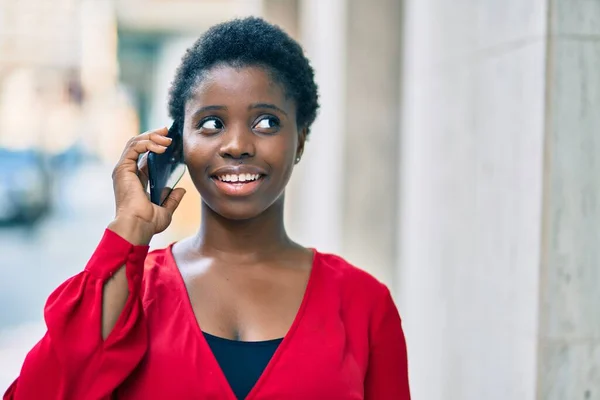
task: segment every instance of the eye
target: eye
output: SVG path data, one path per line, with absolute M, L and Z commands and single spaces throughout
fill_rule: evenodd
M 223 124 L 219 119 L 212 117 L 214 118 L 208 118 L 201 121 L 199 125 L 200 125 L 200 129 L 211 130 L 219 130 L 224 128 Z
M 267 131 L 268 133 L 272 133 L 277 131 L 280 125 L 279 121 L 276 117 L 272 116 L 265 116 L 260 118 L 256 124 L 255 124 L 253 129 L 259 130 L 262 131 Z

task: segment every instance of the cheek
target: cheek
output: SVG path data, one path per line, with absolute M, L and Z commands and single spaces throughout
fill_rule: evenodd
M 296 156 L 297 139 L 283 136 L 274 139 L 274 143 L 269 144 L 268 148 L 261 149 L 263 154 L 265 154 L 264 159 L 274 168 L 280 169 L 278 174 L 287 181 L 293 169 Z
M 192 175 L 199 173 L 210 163 L 211 156 L 214 152 L 210 145 L 205 144 L 201 144 L 197 141 L 193 140 L 186 140 L 184 143 L 184 157 L 185 163 Z

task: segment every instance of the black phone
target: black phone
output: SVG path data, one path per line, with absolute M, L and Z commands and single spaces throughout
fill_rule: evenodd
M 164 153 L 160 154 L 149 152 L 147 160 L 150 198 L 151 202 L 158 205 L 162 205 L 181 178 L 185 172 L 186 168 L 184 163 L 182 135 L 180 127 L 174 122 L 169 129 L 167 136 L 173 140 Z

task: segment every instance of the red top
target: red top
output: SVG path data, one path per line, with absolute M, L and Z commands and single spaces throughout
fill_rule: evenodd
M 20 376 L 9 388 L 3 399 L 26 400 L 53 399 L 216 399 L 235 400 L 234 396 L 196 321 L 183 280 L 169 248 L 148 253 L 148 246 L 134 246 L 107 229 L 101 242 L 83 272 L 69 279 L 50 295 L 44 311 L 48 332 L 26 357 Z M 293 324 L 249 395 L 247 400 L 341 399 L 409 400 L 406 345 L 399 315 L 387 288 L 365 272 L 354 267 L 338 257 L 315 251 L 313 266 L 304 297 Z M 102 289 L 105 281 L 125 263 L 130 294 L 115 327 L 104 342 L 101 336 Z

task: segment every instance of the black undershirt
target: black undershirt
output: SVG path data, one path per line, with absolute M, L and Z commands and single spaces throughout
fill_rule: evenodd
M 239 400 L 245 399 L 260 377 L 278 347 L 283 339 L 278 339 L 255 342 L 248 342 L 232 340 L 219 337 L 203 332 L 210 348 L 234 393 Z

